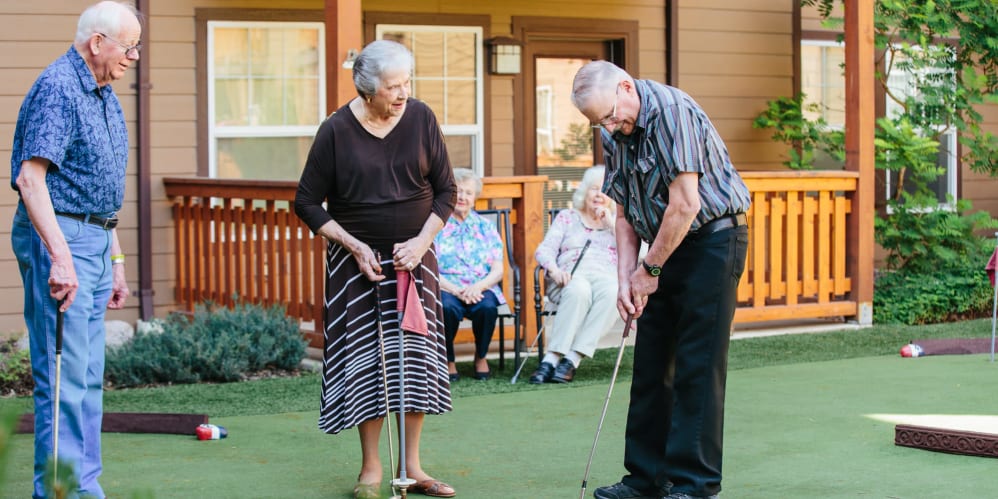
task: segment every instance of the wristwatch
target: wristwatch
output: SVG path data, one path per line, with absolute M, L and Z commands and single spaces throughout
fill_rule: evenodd
M 659 265 L 653 265 L 642 259 L 642 264 L 644 268 L 651 276 L 658 277 L 661 273 L 662 267 Z

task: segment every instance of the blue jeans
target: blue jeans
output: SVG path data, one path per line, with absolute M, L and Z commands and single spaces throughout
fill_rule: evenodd
M 112 276 L 110 258 L 111 232 L 95 225 L 57 215 L 58 223 L 71 251 L 79 285 L 74 302 L 64 314 L 63 340 L 61 358 L 60 393 L 59 453 L 62 460 L 72 464 L 80 482 L 80 492 L 103 498 L 104 494 L 97 480 L 102 471 L 101 456 L 102 390 L 105 355 L 104 314 L 112 292 Z M 11 239 L 24 287 L 24 318 L 29 333 L 30 351 L 34 384 L 34 498 L 45 498 L 43 478 L 46 464 L 53 451 L 53 399 L 56 380 L 55 331 L 57 303 L 51 297 L 48 282 L 51 265 L 50 255 L 31 223 L 23 204 L 19 203 L 13 222 Z M 74 490 L 69 497 L 76 497 Z
M 484 291 L 482 300 L 475 304 L 466 304 L 456 297 L 441 290 L 441 296 L 443 304 L 447 358 L 448 362 L 454 362 L 455 358 L 454 349 L 454 340 L 461 320 L 465 317 L 471 319 L 476 348 L 475 352 L 476 358 L 483 358 L 487 355 L 497 320 L 498 316 L 498 298 L 490 291 Z
M 727 357 L 738 282 L 744 270 L 748 238 L 746 226 L 742 226 L 700 236 L 687 236 L 664 264 L 656 292 L 649 296 L 646 308 L 637 322 L 630 401 L 625 433 L 625 467 L 629 473 L 622 481 L 627 485 L 641 491 L 670 490 L 700 497 L 717 494 L 721 488 L 722 446 Z

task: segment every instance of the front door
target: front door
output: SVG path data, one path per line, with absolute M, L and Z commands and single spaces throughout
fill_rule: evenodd
M 529 172 L 549 176 L 544 193 L 545 209 L 562 209 L 570 206 L 572 195 L 586 168 L 602 162 L 602 153 L 598 144 L 599 136 L 584 116 L 571 104 L 571 92 L 574 76 L 581 67 L 592 60 L 609 58 L 607 43 L 595 41 L 538 41 L 530 44 L 524 52 L 526 92 L 524 98 L 526 104 L 524 137 Z

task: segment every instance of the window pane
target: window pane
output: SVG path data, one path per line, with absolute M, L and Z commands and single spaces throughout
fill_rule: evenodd
M 240 28 L 217 28 L 214 33 L 214 52 L 213 63 L 216 76 L 229 76 L 234 75 L 245 76 L 247 64 L 247 57 L 249 52 L 247 48 L 247 30 Z
M 450 81 L 447 86 L 447 107 L 445 123 L 462 125 L 467 124 L 474 124 L 476 121 L 475 105 L 476 87 L 474 81 Z
M 216 178 L 241 178 L 271 180 L 298 180 L 312 142 L 312 136 L 304 137 L 242 138 L 232 138 L 218 139 L 217 146 L 218 153 Z
M 472 168 L 473 148 L 473 137 L 466 135 L 451 135 L 445 137 L 445 141 L 452 168 Z
M 444 38 L 443 33 L 437 32 L 418 32 L 414 34 L 414 38 L 412 50 L 415 61 L 415 73 L 419 78 L 434 77 L 439 78 L 445 76 L 444 67 L 445 61 L 442 56 L 444 53 Z
M 316 110 L 320 109 L 319 98 L 319 89 L 315 78 L 287 79 L 283 96 L 286 114 L 284 124 L 291 125 L 305 125 L 314 124 L 316 120 Z
M 804 42 L 801 47 L 801 90 L 806 96 L 803 112 L 806 119 L 813 120 L 824 118 L 829 125 L 840 127 L 845 125 L 845 81 L 842 64 L 844 63 L 844 50 L 841 45 L 819 44 Z M 813 105 L 818 105 L 818 110 L 809 109 Z
M 475 78 L 475 35 L 472 33 L 448 33 L 446 38 L 447 76 L 454 77 L 460 77 Z
M 424 101 L 434 112 L 439 120 L 444 120 L 445 104 L 445 95 L 443 82 L 438 80 L 414 81 L 413 90 L 413 95 Z
M 283 89 L 281 81 L 276 79 L 255 79 L 252 83 L 253 102 L 250 106 L 249 117 L 251 126 L 272 126 L 285 124 L 283 113 Z
M 249 124 L 246 102 L 247 102 L 247 91 L 246 80 L 242 79 L 221 80 L 215 79 L 215 126 L 245 126 Z

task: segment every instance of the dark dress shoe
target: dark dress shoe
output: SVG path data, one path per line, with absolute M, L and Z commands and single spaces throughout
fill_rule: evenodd
M 459 380 L 460 378 L 460 374 L 455 372 L 456 373 L 449 373 L 449 381 L 451 382 L 455 382 Z
M 573 380 L 576 369 L 570 360 L 566 358 L 562 358 L 558 364 L 551 379 L 555 382 L 560 383 L 567 383 Z
M 477 380 L 484 381 L 489 379 L 491 374 L 490 370 L 482 372 L 483 371 L 476 371 L 473 377 Z
M 541 384 L 550 382 L 555 371 L 555 367 L 551 364 L 547 362 L 541 362 L 538 368 L 532 374 L 529 379 L 529 383 L 534 384 Z

